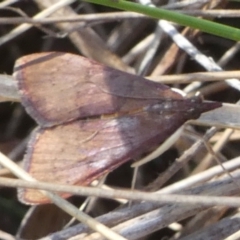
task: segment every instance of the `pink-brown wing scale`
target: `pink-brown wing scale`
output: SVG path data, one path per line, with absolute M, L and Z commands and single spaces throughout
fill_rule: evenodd
M 23 104 L 30 115 L 42 126 L 51 126 L 77 119 L 86 117 L 97 116 L 104 114 L 123 113 L 140 109 L 144 106 L 168 99 L 182 99 L 181 95 L 173 91 L 168 87 L 162 84 L 149 81 L 143 78 L 101 65 L 95 62 L 80 56 L 67 53 L 51 52 L 49 53 L 41 53 L 25 56 L 17 60 L 14 70 L 14 76 L 18 81 L 19 88 Z
M 28 150 L 24 160 L 24 168 L 36 179 L 48 182 L 53 182 L 67 184 L 74 184 L 87 185 L 105 173 L 109 172 L 130 159 L 138 157 L 156 147 L 186 121 L 191 118 L 197 118 L 202 112 L 217 106 L 215 103 L 211 104 L 205 104 L 200 101 L 196 102 L 189 100 L 170 102 L 149 108 L 145 111 L 117 118 L 109 119 L 80 120 L 50 128 L 43 129 L 39 128 L 35 133 L 28 147 Z M 21 201 L 34 204 L 48 202 L 48 200 L 39 192 L 32 190 L 24 190 L 20 189 L 19 196 Z M 64 198 L 69 195 L 63 194 Z

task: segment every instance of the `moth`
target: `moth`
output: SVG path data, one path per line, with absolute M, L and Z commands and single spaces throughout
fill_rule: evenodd
M 127 161 L 139 157 L 143 154 L 153 150 L 188 120 L 197 118 L 204 112 L 220 107 L 221 103 L 213 102 L 203 102 L 200 97 L 185 98 L 180 94 L 165 85 L 147 80 L 141 77 L 114 69 L 100 64 L 86 58 L 68 53 L 54 52 L 38 53 L 22 57 L 16 61 L 14 69 L 14 76 L 17 81 L 22 103 L 28 113 L 39 125 L 32 135 L 24 160 L 24 169 L 38 180 L 54 183 L 88 185 L 94 180 L 116 168 Z M 30 189 L 20 190 L 19 197 L 22 202 L 33 204 L 48 203 L 48 199 L 38 191 Z M 70 195 L 62 193 L 63 198 Z

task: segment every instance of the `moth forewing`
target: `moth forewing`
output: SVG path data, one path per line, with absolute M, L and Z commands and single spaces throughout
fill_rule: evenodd
M 183 99 L 182 96 L 165 85 L 149 81 L 141 77 L 104 66 L 86 58 L 74 54 L 54 52 L 48 53 L 39 53 L 25 56 L 17 60 L 14 69 L 14 76 L 18 81 L 19 90 L 21 94 L 22 102 L 29 114 L 42 126 L 51 126 L 81 118 L 94 116 L 98 116 L 104 114 L 125 113 L 130 112 L 143 107 L 147 105 L 157 103 L 161 100 L 168 99 Z M 39 76 L 39 82 L 36 76 Z M 64 101 L 61 100 L 64 95 Z
M 125 116 L 114 118 L 96 119 L 80 120 L 64 124 L 49 128 L 40 128 L 34 133 L 29 145 L 25 159 L 25 168 L 32 176 L 38 180 L 49 182 L 56 182 L 66 184 L 73 184 L 88 185 L 94 180 L 118 167 L 120 165 L 133 158 L 139 158 L 142 154 L 153 150 L 185 122 L 193 113 L 191 112 L 183 114 L 178 108 L 182 105 L 191 104 L 190 100 L 186 101 L 180 101 L 175 112 L 172 108 L 170 112 L 163 114 L 152 112 L 142 111 Z M 35 190 L 21 190 L 20 197 L 21 201 L 33 204 L 38 203 L 45 203 L 49 200 Z M 69 195 L 62 194 L 63 198 Z

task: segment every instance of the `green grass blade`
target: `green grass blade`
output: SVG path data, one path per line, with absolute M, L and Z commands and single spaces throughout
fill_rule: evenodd
M 152 17 L 152 18 L 163 19 L 177 23 L 183 26 L 187 26 L 192 28 L 201 30 L 201 31 L 215 35 L 233 40 L 240 41 L 240 29 L 213 22 L 211 21 L 178 13 L 173 11 L 152 7 L 146 6 L 132 2 L 121 0 L 84 0 L 84 1 L 97 4 L 115 8 L 118 9 L 140 13 Z

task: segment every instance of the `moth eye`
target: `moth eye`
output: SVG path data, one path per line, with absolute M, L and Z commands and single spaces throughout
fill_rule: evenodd
M 202 100 L 198 97 L 196 96 L 190 99 L 191 103 L 198 103 Z

